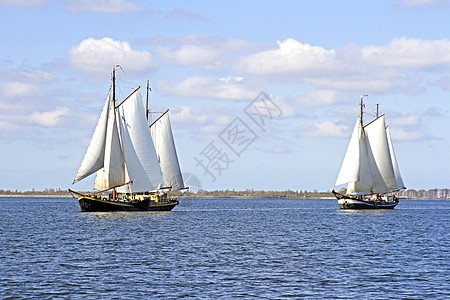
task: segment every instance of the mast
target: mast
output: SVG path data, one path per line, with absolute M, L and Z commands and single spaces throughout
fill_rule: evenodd
M 360 117 L 361 129 L 363 126 L 363 105 L 364 107 L 363 101 L 363 97 L 367 96 L 369 95 L 361 95 L 360 106 Z
M 147 80 L 147 88 L 146 105 L 146 117 L 148 122 L 149 120 L 149 114 L 150 116 L 150 122 L 148 123 L 152 123 L 152 116 L 150 112 L 151 110 L 151 104 L 149 100 L 149 92 L 152 91 L 149 85 L 149 80 Z
M 116 67 L 120 65 L 114 65 L 112 75 L 112 94 L 111 107 L 113 108 L 113 112 L 115 115 L 115 99 L 116 99 L 115 95 L 115 91 L 116 73 Z M 112 192 L 113 201 L 114 200 L 116 200 L 116 187 L 113 187 Z
M 379 102 L 377 102 L 376 105 L 376 118 L 380 117 L 379 116 Z
M 115 89 L 116 73 L 115 69 L 117 66 L 116 64 L 113 68 L 112 77 L 112 107 L 115 107 Z
M 146 103 L 146 116 L 148 122 L 149 114 L 149 80 L 147 80 L 147 88 Z

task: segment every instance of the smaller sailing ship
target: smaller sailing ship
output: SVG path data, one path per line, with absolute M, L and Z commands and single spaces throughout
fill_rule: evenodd
M 94 192 L 85 194 L 68 189 L 72 194 L 77 196 L 82 211 L 171 211 L 178 203 L 177 199 L 168 197 L 169 191 L 185 189 L 174 142 L 169 118 L 168 109 L 149 126 L 148 121 L 148 92 L 147 96 L 147 108 L 144 107 L 139 87 L 117 105 L 116 98 L 116 65 L 113 69 L 112 76 L 112 84 L 98 122 L 82 162 L 75 178 L 73 184 L 96 172 Z M 147 93 L 149 88 L 147 83 Z
M 337 193 L 333 188 L 332 192 L 338 200 L 339 207 L 342 209 L 392 209 L 400 202 L 395 192 L 405 188 L 397 163 L 393 147 L 389 130 L 385 123 L 385 119 L 384 115 L 378 116 L 378 103 L 377 108 L 376 118 L 367 124 L 363 125 L 363 97 L 367 95 L 362 95 L 360 104 L 361 108 L 360 116 L 357 120 L 338 176 L 335 185 L 336 186 L 347 184 L 347 189 L 343 188 Z

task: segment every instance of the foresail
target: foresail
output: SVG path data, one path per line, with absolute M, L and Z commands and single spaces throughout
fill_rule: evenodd
M 107 97 L 103 108 L 96 127 L 92 136 L 84 157 L 79 169 L 73 182 L 73 184 L 83 179 L 92 174 L 100 169 L 104 166 L 104 162 L 105 144 L 107 128 L 109 107 L 110 103 L 110 91 Z
M 117 121 L 117 113 L 114 107 L 111 106 L 108 121 L 108 128 L 106 136 L 105 151 L 104 167 L 97 172 L 97 174 L 94 185 L 94 189 L 106 189 L 125 183 L 125 175 L 123 155 L 120 143 L 119 132 Z
M 395 176 L 396 183 L 399 190 L 407 188 L 404 185 L 400 172 L 397 161 L 393 146 L 391 137 L 389 127 L 386 128 L 386 133 L 388 141 L 389 148 L 392 162 Z
M 141 93 L 138 89 L 125 101 L 121 104 L 118 110 L 124 156 L 128 179 L 133 181 L 132 188 L 132 192 L 143 192 L 156 189 L 163 184 L 163 180 L 160 167 L 156 157 L 156 154 L 151 136 L 148 128 L 148 124 L 145 115 L 145 110 L 142 101 Z
M 356 123 L 349 143 L 347 149 L 344 159 L 342 164 L 335 184 L 336 186 L 348 183 L 357 181 L 359 179 L 360 159 L 360 145 L 359 145 L 361 130 L 360 122 L 359 117 Z
M 384 193 L 394 191 L 398 189 L 395 177 L 389 146 L 388 139 L 386 133 L 386 129 L 384 115 L 364 127 L 365 132 L 367 136 L 371 173 L 372 171 L 373 184 L 372 193 Z
M 160 164 L 164 180 L 166 186 L 172 187 L 172 189 L 177 190 L 184 188 L 184 184 L 180 168 L 173 136 L 168 111 L 168 109 L 162 116 L 153 123 L 150 127 L 151 134 L 155 148 L 158 160 Z

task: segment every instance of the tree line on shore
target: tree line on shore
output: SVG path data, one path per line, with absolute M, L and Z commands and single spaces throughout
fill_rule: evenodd
M 178 197 L 189 198 L 209 198 L 213 197 L 234 198 L 275 198 L 298 199 L 307 199 L 334 198 L 330 191 L 325 192 L 301 190 L 293 191 L 295 190 L 270 191 L 249 189 L 243 190 L 211 190 L 209 191 L 201 189 L 195 192 L 191 191 L 183 192 L 171 192 L 171 195 Z M 399 197 L 405 199 L 445 199 L 450 200 L 450 189 L 437 189 L 421 190 L 408 189 L 397 192 Z M 0 189 L 0 195 L 7 196 L 70 196 L 70 193 L 66 190 L 47 188 L 41 191 L 33 189 L 31 191 L 7 190 Z

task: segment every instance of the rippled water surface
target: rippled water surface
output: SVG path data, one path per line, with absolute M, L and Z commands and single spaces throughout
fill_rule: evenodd
M 202 299 L 232 298 L 287 299 L 305 298 L 412 299 L 439 299 L 450 298 L 450 216 L 450 201 L 402 201 L 395 210 L 354 211 L 339 210 L 335 200 L 231 199 L 182 199 L 180 205 L 171 212 L 81 213 L 77 201 L 71 198 L 0 198 L 0 299 L 34 298 L 85 299 L 168 299 L 180 297 Z

